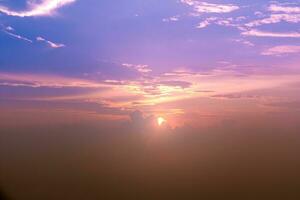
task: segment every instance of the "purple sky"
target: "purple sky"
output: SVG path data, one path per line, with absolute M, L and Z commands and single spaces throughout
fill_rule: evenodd
M 117 3 L 109 0 L 98 1 L 68 0 L 15 1 L 1 0 L 0 5 L 0 105 L 8 111 L 22 109 L 38 112 L 42 109 L 57 110 L 63 113 L 81 112 L 85 115 L 93 114 L 110 119 L 126 119 L 135 110 L 139 110 L 146 115 L 163 116 L 173 126 L 180 126 L 185 123 L 196 124 L 195 119 L 202 119 L 203 124 L 208 124 L 214 121 L 236 118 L 241 115 L 250 115 L 276 113 L 299 113 L 300 57 L 300 1 L 228 1 L 210 0 L 206 1 L 188 0 L 125 0 Z

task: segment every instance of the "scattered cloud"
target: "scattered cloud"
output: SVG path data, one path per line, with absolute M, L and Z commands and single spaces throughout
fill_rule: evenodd
M 178 15 L 174 16 L 167 18 L 165 18 L 161 21 L 166 22 L 174 22 L 179 20 L 180 16 Z
M 241 34 L 245 36 L 249 36 L 262 37 L 269 37 L 286 38 L 300 38 L 300 33 L 298 32 L 274 32 L 262 31 L 254 29 L 251 30 L 242 32 Z
M 292 13 L 300 13 L 300 7 L 297 7 L 283 6 L 275 4 L 271 4 L 268 8 L 269 11 L 273 12 L 277 12 Z
M 218 17 L 211 17 L 207 18 L 201 22 L 195 27 L 200 29 L 203 28 L 204 28 L 212 24 L 215 24 L 221 26 L 231 27 L 235 27 L 239 29 L 244 30 L 244 27 L 239 23 L 242 21 L 246 19 L 246 17 L 242 16 L 240 16 L 235 18 L 231 17 L 224 18 Z
M 271 24 L 283 22 L 294 23 L 299 23 L 300 21 L 300 14 L 271 14 L 269 17 L 257 20 L 255 20 L 246 24 L 247 27 L 251 27 L 260 26 L 266 24 Z
M 183 88 L 187 88 L 191 86 L 192 84 L 192 83 L 185 81 L 162 81 L 157 84 L 160 84 L 170 86 L 178 87 Z
M 300 52 L 300 46 L 284 45 L 280 46 L 277 46 L 267 49 L 260 54 L 265 55 L 277 56 L 291 54 L 299 54 Z
M 201 22 L 195 27 L 200 29 L 203 28 L 204 28 L 208 26 L 213 22 L 217 20 L 219 18 L 213 17 L 209 17 L 211 18 L 208 18 Z
M 266 24 L 271 24 L 283 22 L 292 23 L 299 23 L 300 21 L 300 7 L 296 6 L 284 6 L 277 3 L 270 4 L 267 10 L 272 13 L 267 17 L 265 16 L 268 16 L 264 13 L 257 11 L 259 12 L 255 12 L 255 15 L 259 17 L 264 17 L 261 19 L 255 20 L 246 24 L 247 27 L 251 27 L 260 26 Z
M 28 9 L 27 10 L 19 11 L 12 10 L 9 8 L 2 6 L 0 6 L 0 12 L 10 16 L 20 17 L 24 17 L 43 16 L 50 16 L 54 14 L 57 9 L 64 6 L 75 2 L 77 0 L 49 0 L 37 1 L 40 2 L 29 0 L 27 0 Z
M 204 2 L 196 0 L 181 0 L 181 2 L 192 7 L 196 15 L 198 14 L 205 13 L 228 13 L 239 9 L 239 6 L 232 4 L 216 4 Z
M 38 41 L 47 43 L 49 47 L 50 46 L 52 48 L 61 48 L 66 46 L 64 44 L 56 43 L 53 42 L 45 39 L 42 37 L 39 36 L 35 39 Z
M 8 31 L 14 31 L 14 28 L 10 27 L 12 26 L 8 26 L 4 28 Z
M 240 43 L 246 46 L 252 47 L 255 46 L 253 43 L 247 40 L 243 39 L 236 39 L 232 41 Z
M 134 64 L 124 63 L 121 65 L 127 68 L 132 69 L 133 69 L 141 73 L 148 73 L 152 71 L 149 67 L 148 65 L 144 65 L 140 64 L 136 65 Z

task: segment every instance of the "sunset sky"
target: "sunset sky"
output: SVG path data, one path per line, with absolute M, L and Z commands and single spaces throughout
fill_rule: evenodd
M 37 112 L 41 109 L 58 110 L 63 113 L 76 112 L 86 115 L 92 114 L 107 119 L 126 120 L 133 111 L 138 110 L 147 115 L 164 116 L 172 126 L 180 126 L 184 124 L 195 124 L 195 118 L 205 122 L 227 118 L 231 118 L 235 115 L 252 115 L 274 113 L 299 112 L 300 92 L 299 90 L 300 76 L 300 31 L 299 27 L 300 13 L 299 1 L 224 1 L 214 0 L 205 2 L 194 0 L 129 0 L 121 1 L 117 3 L 109 0 L 98 1 L 94 0 L 87 1 L 73 0 L 14 1 L 2 0 L 0 4 L 0 99 L 2 108 L 8 112 L 17 108 L 29 112 Z
M 145 200 L 176 199 L 189 200 L 208 199 L 203 195 L 215 196 L 217 200 L 233 199 L 277 200 L 300 199 L 300 156 L 300 0 L 269 1 L 265 0 L 76 0 L 0 0 L 0 200 L 4 194 L 13 200 L 53 200 L 138 199 Z

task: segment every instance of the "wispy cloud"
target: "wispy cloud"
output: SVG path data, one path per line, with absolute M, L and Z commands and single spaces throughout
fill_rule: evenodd
M 298 7 L 284 6 L 275 4 L 271 4 L 268 9 L 269 11 L 273 12 L 277 12 L 292 13 L 300 13 L 300 7 Z
M 14 33 L 14 28 L 10 26 L 6 26 L 8 27 L 4 27 L 2 30 L 4 33 L 14 38 L 25 41 L 31 43 L 32 43 L 34 42 L 30 39 L 24 36 Z
M 35 3 L 36 1 L 27 0 L 28 9 L 23 11 L 16 11 L 6 7 L 2 6 L 0 6 L 0 12 L 10 16 L 23 17 L 41 16 L 52 15 L 57 9 L 61 7 L 72 3 L 76 1 L 77 0 L 43 0 L 43 1 L 39 3 Z
M 178 21 L 180 16 L 179 15 L 175 15 L 177 16 L 174 16 L 167 18 L 162 19 L 163 22 L 173 22 Z
M 246 24 L 246 26 L 250 27 L 259 26 L 266 24 L 271 24 L 283 22 L 292 23 L 299 23 L 300 21 L 300 7 L 296 6 L 285 6 L 285 4 L 282 5 L 278 3 L 274 3 L 270 5 L 269 6 L 267 9 L 271 14 L 267 17 L 266 18 L 267 15 L 260 12 L 258 16 L 263 17 L 262 19 L 255 20 Z
M 98 88 L 106 86 L 104 85 L 106 84 L 97 83 L 90 81 L 76 78 L 72 78 L 53 75 L 35 74 L 29 74 L 7 73 L 2 73 L 1 71 L 0 76 L 0 85 L 15 86 L 25 86 L 34 88 L 43 87 L 62 88 L 67 87 L 88 88 Z
M 300 52 L 300 46 L 284 45 L 280 46 L 277 46 L 267 49 L 261 53 L 263 54 L 261 55 L 272 55 L 277 56 L 291 54 L 299 54 Z
M 243 24 L 242 26 L 241 21 L 245 20 L 247 18 L 244 16 L 240 16 L 235 18 L 233 17 L 229 17 L 225 18 L 219 17 L 211 17 L 207 18 L 199 23 L 196 27 L 197 28 L 204 28 L 212 24 L 215 24 L 221 26 L 231 27 L 235 27 L 239 29 L 244 29 Z
M 44 38 L 39 36 L 39 37 L 36 38 L 37 41 L 39 41 L 47 43 L 49 47 L 50 46 L 52 48 L 61 48 L 66 46 L 64 44 L 56 43 L 53 42 L 45 39 Z
M 228 13 L 239 9 L 239 6 L 231 4 L 216 4 L 204 2 L 196 0 L 181 0 L 181 2 L 192 7 L 195 12 L 199 14 L 204 13 Z
M 259 26 L 266 24 L 271 24 L 283 22 L 294 23 L 299 23 L 300 21 L 300 14 L 271 14 L 269 17 L 257 20 L 255 20 L 246 24 L 246 26 L 250 27 Z
M 195 27 L 200 29 L 203 28 L 204 28 L 208 26 L 213 22 L 217 20 L 219 18 L 213 17 L 209 17 L 211 18 L 208 18 L 201 22 Z
M 149 67 L 148 65 L 144 65 L 140 64 L 136 65 L 134 64 L 124 63 L 121 65 L 127 68 L 132 69 L 133 69 L 141 73 L 148 73 L 152 71 Z
M 298 32 L 274 32 L 262 31 L 254 29 L 253 30 L 245 31 L 241 33 L 242 35 L 247 36 L 264 37 L 270 37 L 287 38 L 300 38 L 300 33 Z
M 14 28 L 10 26 L 8 26 L 4 28 L 6 29 L 4 30 L 10 31 L 14 31 Z
M 237 42 L 247 46 L 251 47 L 255 46 L 253 43 L 247 40 L 243 39 L 236 39 L 232 41 Z

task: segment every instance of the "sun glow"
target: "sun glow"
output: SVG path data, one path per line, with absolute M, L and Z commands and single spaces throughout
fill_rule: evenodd
M 160 126 L 167 121 L 163 118 L 162 117 L 158 117 L 157 120 L 158 125 Z

